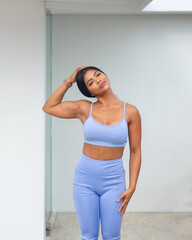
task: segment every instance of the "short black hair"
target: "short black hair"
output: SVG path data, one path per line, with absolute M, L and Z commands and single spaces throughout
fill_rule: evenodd
M 84 81 L 84 76 L 87 71 L 87 70 L 92 69 L 94 69 L 101 72 L 107 76 L 103 71 L 98 68 L 94 66 L 90 66 L 86 67 L 82 69 L 77 73 L 76 78 L 77 85 L 79 89 L 82 94 L 88 97 L 92 97 L 92 98 L 96 96 L 92 96 L 86 85 Z

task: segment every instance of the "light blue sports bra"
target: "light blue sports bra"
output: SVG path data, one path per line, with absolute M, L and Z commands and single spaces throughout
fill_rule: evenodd
M 84 142 L 94 145 L 104 146 L 113 147 L 121 147 L 126 145 L 128 136 L 128 129 L 127 122 L 125 116 L 125 110 L 126 102 L 124 102 L 123 118 L 118 124 L 112 125 L 105 125 L 98 122 L 93 119 L 92 115 L 92 111 L 93 101 L 91 104 L 90 114 L 89 116 L 84 123 L 83 128 L 84 138 Z

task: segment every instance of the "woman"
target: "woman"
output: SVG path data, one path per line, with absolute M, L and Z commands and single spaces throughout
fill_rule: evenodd
M 81 240 L 98 239 L 99 231 L 99 218 L 101 221 L 101 229 L 103 240 L 119 240 L 123 215 L 130 200 L 135 190 L 141 164 L 141 120 L 139 112 L 136 107 L 120 100 L 115 96 L 110 86 L 110 82 L 106 74 L 99 69 L 93 66 L 84 66 L 78 67 L 75 71 L 69 78 L 64 80 L 64 84 L 59 87 L 48 99 L 43 107 L 44 111 L 51 115 L 62 118 L 79 118 L 83 125 L 84 143 L 82 154 L 75 168 L 73 187 L 73 197 L 81 232 Z M 88 97 L 94 97 L 98 100 L 94 103 L 87 100 L 67 101 L 61 102 L 65 93 L 76 81 L 80 92 Z M 129 186 L 126 190 L 125 171 L 122 156 L 129 135 L 130 154 L 129 169 Z

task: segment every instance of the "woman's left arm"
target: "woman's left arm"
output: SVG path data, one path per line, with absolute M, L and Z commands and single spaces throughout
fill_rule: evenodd
M 119 197 L 117 201 L 119 201 L 122 199 L 124 199 L 122 204 L 120 208 L 119 209 L 119 213 L 122 209 L 121 216 L 125 213 L 126 208 L 136 188 L 136 186 L 140 170 L 141 164 L 141 135 L 142 137 L 141 130 L 141 119 L 140 114 L 138 110 L 135 106 L 132 105 L 132 109 L 129 111 L 129 115 L 131 119 L 130 123 L 129 124 L 129 140 L 130 150 L 129 171 L 129 188 Z
M 141 128 L 141 119 L 140 114 L 137 108 L 135 106 L 132 110 L 131 118 L 131 122 L 129 124 L 129 137 L 130 151 L 129 170 L 129 188 L 135 191 L 138 178 L 140 170 L 141 164 L 141 135 L 142 137 Z

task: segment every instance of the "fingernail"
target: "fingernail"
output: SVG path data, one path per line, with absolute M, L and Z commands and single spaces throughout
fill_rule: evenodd
M 119 199 L 116 200 L 119 201 Z

